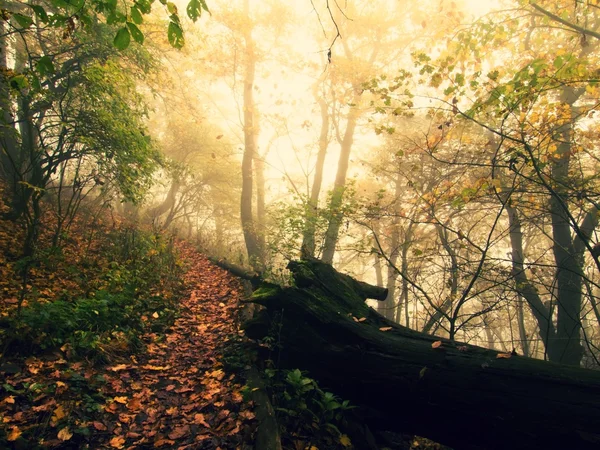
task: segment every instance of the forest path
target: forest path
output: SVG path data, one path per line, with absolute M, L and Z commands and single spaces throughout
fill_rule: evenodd
M 247 424 L 254 416 L 247 403 L 243 402 L 240 390 L 242 386 L 235 381 L 234 376 L 224 373 L 222 361 L 224 346 L 239 334 L 236 322 L 238 303 L 243 294 L 241 282 L 227 272 L 215 266 L 190 246 L 182 243 L 179 252 L 189 268 L 185 277 L 189 292 L 182 301 L 180 316 L 165 336 L 150 334 L 142 337 L 148 348 L 129 364 L 116 364 L 106 369 L 106 397 L 113 399 L 105 404 L 105 421 L 92 424 L 104 437 L 99 444 L 105 448 L 120 448 L 231 449 L 244 449 L 244 435 L 249 433 Z

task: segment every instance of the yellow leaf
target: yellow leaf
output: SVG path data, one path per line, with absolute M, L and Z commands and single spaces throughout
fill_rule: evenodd
M 70 440 L 73 435 L 73 434 L 69 429 L 68 427 L 63 427 L 58 433 L 58 438 L 63 441 L 67 441 Z
M 148 370 L 160 371 L 169 369 L 171 367 L 169 366 L 157 366 L 149 365 L 145 365 L 141 368 Z
M 159 314 L 156 312 L 155 311 L 152 315 L 152 316 L 154 319 L 158 319 L 159 318 Z
M 512 357 L 511 353 L 498 353 L 496 356 L 497 359 L 508 359 Z
M 66 416 L 66 414 L 62 405 L 59 405 L 54 411 L 54 413 L 52 419 L 55 422 L 60 420 Z
M 340 437 L 339 442 L 345 447 L 350 447 L 352 444 L 350 439 L 347 435 L 343 434 Z
M 128 402 L 128 397 L 124 396 L 119 396 L 121 397 L 114 397 L 114 401 L 118 403 L 125 404 Z
M 383 332 L 388 331 L 392 329 L 392 327 L 382 327 L 378 329 Z
M 431 346 L 432 346 L 433 349 L 438 348 L 442 346 L 442 341 L 438 341 L 440 340 L 433 342 Z

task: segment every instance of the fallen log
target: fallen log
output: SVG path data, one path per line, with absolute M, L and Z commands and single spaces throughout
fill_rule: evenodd
M 457 449 L 600 449 L 600 372 L 556 364 L 482 348 L 416 332 L 388 321 L 365 303 L 367 297 L 386 298 L 380 288 L 372 289 L 320 262 L 311 260 L 289 263 L 296 285 L 288 288 L 264 283 L 248 300 L 266 306 L 258 316 L 244 324 L 248 337 L 259 339 L 277 328 L 280 351 L 278 359 L 282 367 L 303 369 L 329 389 L 359 406 L 364 421 L 372 431 L 409 432 L 429 438 Z M 272 327 L 273 320 L 280 321 L 280 326 Z

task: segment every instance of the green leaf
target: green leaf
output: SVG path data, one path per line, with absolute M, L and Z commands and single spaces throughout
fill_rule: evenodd
M 171 21 L 168 27 L 168 38 L 169 42 L 173 47 L 178 49 L 183 47 L 184 43 L 183 31 L 178 23 Z
M 127 21 L 127 26 L 131 35 L 135 41 L 136 42 L 140 44 L 143 44 L 144 40 L 144 36 L 142 32 L 140 30 L 134 23 L 128 22 Z
M 14 89 L 21 90 L 25 88 L 29 85 L 27 78 L 23 75 L 16 75 L 10 79 L 10 86 Z
M 43 23 L 47 23 L 48 21 L 48 16 L 44 8 L 38 5 L 27 5 L 31 8 L 32 8 L 35 13 L 38 17 Z
M 47 55 L 45 55 L 40 58 L 36 64 L 36 69 L 42 77 L 48 74 L 54 73 L 55 69 L 51 58 Z
M 128 28 L 123 26 L 117 33 L 114 39 L 114 45 L 118 50 L 122 50 L 126 49 L 129 45 L 131 36 Z
M 137 0 L 134 5 L 144 14 L 149 14 L 151 11 L 151 3 L 147 0 Z
M 14 19 L 18 24 L 20 26 L 23 28 L 27 28 L 32 25 L 33 21 L 31 17 L 23 15 L 18 13 L 14 13 L 12 16 Z
M 564 62 L 563 57 L 561 56 L 557 56 L 554 61 L 553 64 L 553 65 L 556 69 L 560 69 L 563 66 Z
M 195 22 L 201 15 L 202 10 L 201 9 L 201 5 L 199 0 L 191 0 L 188 4 L 186 10 L 188 17 L 194 21 Z
M 133 22 L 138 25 L 143 23 L 143 18 L 138 8 L 134 6 L 131 7 L 130 15 Z
M 175 4 L 171 2 L 167 2 L 167 8 L 170 14 L 174 14 L 177 15 L 178 13 L 178 12 L 177 8 Z

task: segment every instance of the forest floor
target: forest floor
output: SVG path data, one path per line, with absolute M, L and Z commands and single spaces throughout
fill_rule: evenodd
M 142 337 L 145 350 L 105 365 L 94 364 L 85 360 L 73 361 L 60 351 L 19 360 L 6 360 L 0 364 L 0 377 L 3 387 L 0 391 L 0 426 L 4 431 L 6 441 L 11 448 L 111 448 L 244 449 L 251 438 L 254 419 L 251 403 L 243 400 L 241 382 L 224 370 L 223 359 L 228 343 L 238 340 L 238 328 L 235 321 L 243 288 L 239 280 L 211 263 L 189 245 L 179 244 L 179 253 L 188 268 L 184 276 L 186 288 L 180 307 L 180 315 L 164 334 L 149 332 Z

